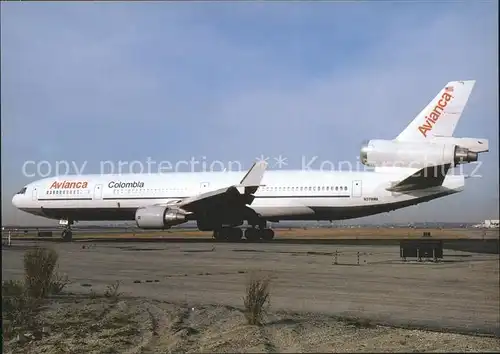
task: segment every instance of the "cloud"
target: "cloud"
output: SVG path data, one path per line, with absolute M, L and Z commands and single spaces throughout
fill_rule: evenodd
M 464 193 L 419 207 L 419 218 L 433 217 L 437 210 L 443 219 L 486 218 L 490 210 L 498 215 L 498 199 L 486 199 L 498 186 L 498 104 L 497 65 L 498 61 L 496 3 L 477 3 L 471 4 L 341 4 L 271 3 L 219 4 L 109 4 L 2 4 L 2 80 L 3 180 L 7 182 L 7 195 L 18 188 L 22 163 L 28 159 L 89 161 L 89 169 L 98 166 L 98 160 L 141 159 L 148 157 L 172 160 L 206 156 L 210 159 L 239 160 L 246 167 L 260 154 L 288 156 L 289 168 L 300 168 L 302 155 L 335 161 L 355 161 L 362 140 L 373 138 L 391 138 L 397 135 L 448 81 L 459 79 L 477 79 L 476 87 L 456 131 L 456 136 L 489 137 L 492 152 L 483 157 L 483 180 L 470 182 Z M 463 211 L 457 201 L 483 205 L 473 211 Z M 402 211 L 390 216 L 410 220 L 414 213 Z

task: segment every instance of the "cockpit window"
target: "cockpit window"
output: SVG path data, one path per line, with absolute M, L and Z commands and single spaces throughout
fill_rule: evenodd
M 25 194 L 25 193 L 27 189 L 27 187 L 23 187 L 17 194 Z

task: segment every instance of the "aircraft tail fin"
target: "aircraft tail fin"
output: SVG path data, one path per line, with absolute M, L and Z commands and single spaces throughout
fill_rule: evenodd
M 405 141 L 412 141 L 423 140 L 437 136 L 448 137 L 452 137 L 458 122 L 466 105 L 473 88 L 475 84 L 475 80 L 469 80 L 467 81 L 452 81 L 446 84 L 436 96 L 396 138 L 396 140 Z

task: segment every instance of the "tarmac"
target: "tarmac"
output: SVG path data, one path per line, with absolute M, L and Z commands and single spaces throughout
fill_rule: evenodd
M 18 240 L 10 246 L 2 249 L 2 276 L 4 280 L 21 278 L 23 274 L 23 252 L 37 244 L 55 248 L 59 254 L 59 271 L 67 274 L 72 282 L 66 290 L 77 293 L 102 292 L 116 281 L 120 282 L 120 290 L 125 296 L 146 298 L 171 302 L 184 302 L 193 307 L 203 304 L 218 304 L 241 307 L 247 279 L 251 273 L 258 272 L 271 278 L 271 309 L 305 313 L 311 312 L 343 316 L 354 316 L 387 325 L 452 331 L 462 333 L 479 333 L 500 335 L 499 263 L 497 254 L 482 254 L 445 249 L 443 261 L 437 262 L 409 260 L 405 263 L 399 258 L 399 246 L 301 244 L 249 243 L 137 243 L 133 242 L 65 243 L 34 242 Z

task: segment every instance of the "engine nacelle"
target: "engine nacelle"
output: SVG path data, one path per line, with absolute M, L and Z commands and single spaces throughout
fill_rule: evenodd
M 461 138 L 449 137 L 435 136 L 431 138 L 431 142 L 440 143 L 450 144 L 454 144 L 464 148 L 468 149 L 473 152 L 481 153 L 489 151 L 489 143 L 488 139 L 480 138 Z
M 181 224 L 187 221 L 186 215 L 178 209 L 170 208 L 166 206 L 149 206 L 147 207 L 141 207 L 136 210 L 135 218 L 137 226 L 142 229 L 164 229 L 169 228 L 176 225 Z
M 477 161 L 478 157 L 478 153 L 454 144 L 402 141 L 378 140 L 371 140 L 367 143 L 363 144 L 360 153 L 361 162 L 365 165 L 375 167 L 387 166 L 420 168 L 431 165 L 439 165 L 451 163 L 455 166 L 462 163 L 467 163 Z

